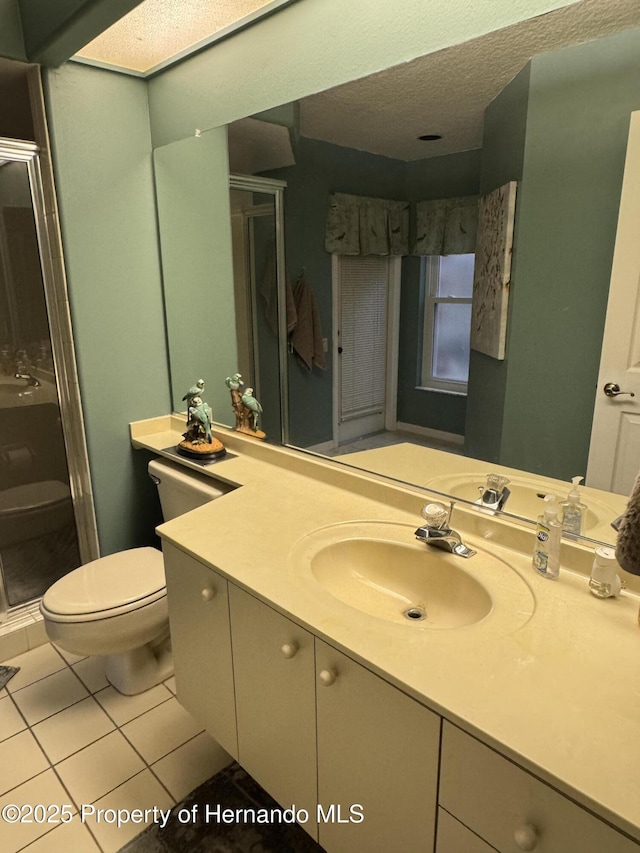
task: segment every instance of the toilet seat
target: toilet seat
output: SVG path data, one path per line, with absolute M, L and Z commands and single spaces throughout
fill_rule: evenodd
M 71 499 L 70 487 L 61 481 L 39 481 L 0 490 L 0 515 L 5 516 L 17 515 L 26 512 L 39 510 Z
M 165 597 L 166 591 L 163 558 L 160 550 L 149 547 L 128 550 L 103 557 L 79 567 L 56 582 L 45 594 L 41 602 L 41 610 L 47 619 L 57 622 L 91 622 L 110 618 L 143 608 Z

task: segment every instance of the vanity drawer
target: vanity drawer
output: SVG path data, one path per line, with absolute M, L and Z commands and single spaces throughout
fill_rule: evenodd
M 533 850 L 540 853 L 638 853 L 638 845 L 527 772 L 451 724 L 445 721 L 443 731 L 439 804 L 501 853 L 518 853 L 522 850 Z

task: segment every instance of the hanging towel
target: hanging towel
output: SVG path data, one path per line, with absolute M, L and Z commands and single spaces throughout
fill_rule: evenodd
M 260 291 L 264 301 L 264 311 L 268 324 L 273 332 L 277 336 L 279 332 L 278 323 L 277 276 L 275 246 L 268 251 L 262 272 Z M 295 305 L 291 286 L 287 278 L 285 284 L 286 316 L 287 335 L 294 329 L 297 321 Z
M 310 371 L 314 365 L 322 369 L 325 369 L 325 360 L 320 316 L 314 292 L 309 283 L 300 278 L 293 286 L 293 295 L 297 317 L 297 322 L 291 336 L 291 343 L 294 350 L 303 365 Z
M 619 523 L 616 550 L 616 558 L 620 566 L 626 571 L 632 574 L 640 575 L 640 474 L 636 480 L 626 509 Z

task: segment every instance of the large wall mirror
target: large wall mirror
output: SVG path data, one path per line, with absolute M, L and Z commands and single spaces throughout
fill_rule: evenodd
M 485 475 L 503 466 L 568 484 L 572 477 L 586 474 L 630 117 L 640 106 L 638 87 L 640 33 L 635 9 L 616 23 L 586 17 L 567 33 L 547 16 L 380 73 L 156 151 L 160 218 L 174 402 L 179 407 L 180 390 L 192 383 L 185 345 L 171 330 L 194 322 L 183 290 L 192 274 L 181 276 L 181 296 L 171 296 L 172 243 L 180 254 L 180 273 L 197 261 L 199 286 L 216 289 L 207 323 L 216 343 L 209 357 L 211 378 L 222 389 L 216 419 L 229 408 L 223 379 L 239 364 L 231 231 L 248 211 L 235 208 L 228 192 L 229 172 L 243 172 L 283 184 L 285 265 L 280 299 L 286 313 L 287 296 L 298 306 L 302 329 L 300 346 L 295 346 L 287 313 L 275 345 L 285 348 L 286 365 L 272 381 L 286 376 L 288 439 L 291 445 L 335 456 L 337 443 L 365 452 L 337 458 L 394 476 L 365 436 L 400 432 L 402 442 L 441 447 L 452 454 L 448 472 L 403 469 L 399 478 L 473 501 Z M 416 210 L 421 202 L 482 196 L 512 181 L 518 184 L 505 356 L 502 360 L 470 349 L 467 368 L 452 367 L 453 383 L 439 385 L 425 381 L 426 303 L 433 294 L 433 261 L 416 251 Z M 343 256 L 326 250 L 325 238 L 330 201 L 334 193 L 405 204 L 410 214 L 407 253 Z M 590 483 L 604 492 L 590 508 L 597 519 L 597 539 L 614 542 L 610 521 L 623 509 L 637 471 L 632 464 L 617 486 Z M 362 426 L 340 432 L 336 409 L 345 396 L 345 423 L 363 416 Z M 523 475 L 520 484 L 539 508 L 539 483 Z M 439 294 L 468 301 L 467 285 Z M 533 517 L 513 500 L 504 510 Z M 172 182 L 184 197 L 178 202 L 166 192 Z M 351 374 L 339 367 L 356 352 Z M 186 170 L 194 192 L 184 194 Z M 267 212 L 258 194 L 250 204 Z M 173 213 L 163 216 L 163 196 Z M 198 205 L 205 186 L 206 210 Z

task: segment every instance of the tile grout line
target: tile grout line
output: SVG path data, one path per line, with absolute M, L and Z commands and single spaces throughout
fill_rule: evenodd
M 168 695 L 155 705 L 120 723 L 114 717 L 95 697 L 110 686 L 101 687 L 94 691 L 72 667 L 81 661 L 68 662 L 58 649 L 51 644 L 62 660 L 63 666 L 53 672 L 48 673 L 13 692 L 6 690 L 3 698 L 10 697 L 12 704 L 25 726 L 18 734 L 28 731 L 37 745 L 45 760 L 47 767 L 0 795 L 7 794 L 24 784 L 51 770 L 68 798 L 75 808 L 75 816 L 79 815 L 79 808 L 58 771 L 57 766 L 67 759 L 78 754 L 84 749 L 97 743 L 116 731 L 120 733 L 126 742 L 140 759 L 143 765 L 142 769 L 121 781 L 108 791 L 101 794 L 93 803 L 112 793 L 135 777 L 149 770 L 152 777 L 166 794 L 173 808 L 177 802 L 174 796 L 153 768 L 154 764 L 167 757 L 198 737 L 203 732 L 198 732 L 151 763 L 144 756 L 124 732 L 123 727 L 166 703 L 173 698 L 177 700 L 176 694 L 166 685 L 167 679 L 158 685 L 164 687 Z M 52 719 L 59 714 L 79 704 L 89 698 L 92 699 L 114 728 L 110 731 L 98 737 L 55 762 L 50 759 L 33 730 L 38 724 Z M 88 695 L 30 725 L 14 697 L 22 691 L 55 674 L 63 672 L 66 668 L 70 669 Z M 27 849 L 29 845 L 49 834 L 60 825 L 55 825 L 51 829 L 19 848 L 15 853 Z M 104 853 L 104 849 L 87 823 L 87 830 L 101 852 Z M 5 742 L 15 735 L 12 735 L 0 741 Z

